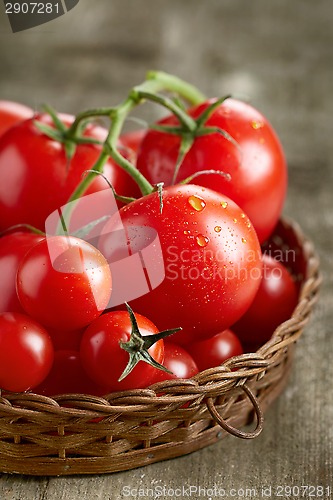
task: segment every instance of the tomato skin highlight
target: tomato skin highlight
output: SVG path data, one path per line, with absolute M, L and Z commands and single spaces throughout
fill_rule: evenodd
M 80 355 L 82 364 L 88 376 L 98 384 L 104 387 L 109 391 L 118 391 L 137 388 L 145 388 L 151 384 L 154 377 L 156 368 L 140 360 L 130 374 L 125 377 L 122 381 L 118 382 L 119 377 L 121 376 L 129 360 L 129 355 L 125 350 L 120 347 L 119 343 L 129 341 L 132 327 L 129 316 L 128 311 L 114 311 L 102 315 L 89 325 L 83 335 L 80 348 Z M 135 317 L 137 321 L 140 332 L 143 336 L 158 333 L 158 329 L 150 320 L 139 314 L 135 313 Z M 163 340 L 159 340 L 148 350 L 149 354 L 159 363 L 163 363 L 164 353 L 164 344 Z
M 281 214 L 287 187 L 287 166 L 282 146 L 273 128 L 265 117 L 249 104 L 229 98 L 215 110 L 206 122 L 208 127 L 217 127 L 227 132 L 237 143 L 238 147 L 219 133 L 214 133 L 196 137 L 190 150 L 182 162 L 176 181 L 176 183 L 199 171 L 211 169 L 230 174 L 231 180 L 216 174 L 199 175 L 192 182 L 215 190 L 231 198 L 241 207 L 251 220 L 257 232 L 260 242 L 265 241 L 272 232 Z M 166 186 L 171 184 L 180 146 L 180 136 L 154 130 L 149 130 L 143 139 L 137 159 L 137 167 L 151 183 L 164 182 Z M 215 100 L 211 99 L 206 102 L 188 110 L 190 117 L 197 118 Z M 178 122 L 176 116 L 170 116 L 158 122 L 159 125 L 176 126 Z
M 284 265 L 269 255 L 263 254 L 263 267 L 262 280 L 259 289 L 251 305 L 244 315 L 238 322 L 233 325 L 232 329 L 242 341 L 247 344 L 262 344 L 270 339 L 274 331 L 280 324 L 289 319 L 298 302 L 298 294 L 296 285 L 291 275 Z
M 187 349 L 197 364 L 200 371 L 206 370 L 206 369 L 218 366 L 231 357 L 243 354 L 243 348 L 238 338 L 231 330 L 228 329 L 206 340 L 192 343 L 187 346 Z
M 15 233 L 7 234 L 0 238 L 0 313 L 5 312 L 18 312 L 25 313 L 19 301 L 16 290 L 16 276 L 19 265 L 21 261 L 28 251 L 43 239 L 43 237 L 36 234 L 25 232 L 13 232 Z
M 17 273 L 17 290 L 19 299 L 24 310 L 30 315 L 47 327 L 69 331 L 84 327 L 100 315 L 106 307 L 110 298 L 112 287 L 112 280 L 109 266 L 102 254 L 94 247 L 88 243 L 75 237 L 56 236 L 45 239 L 30 250 L 22 260 Z M 51 260 L 50 251 L 59 256 L 53 261 Z
M 150 292 L 130 302 L 133 309 L 143 315 L 149 317 L 161 331 L 173 327 L 182 327 L 183 331 L 178 332 L 171 337 L 175 343 L 182 345 L 211 336 L 227 328 L 246 311 L 253 299 L 261 279 L 261 252 L 258 240 L 252 225 L 241 209 L 230 199 L 208 189 L 193 185 L 179 185 L 166 188 L 163 192 L 163 210 L 161 215 L 158 194 L 154 193 L 133 202 L 120 210 L 122 222 L 129 236 L 127 243 L 133 255 L 141 250 L 146 246 L 145 228 L 153 228 L 158 234 L 163 254 L 165 273 L 165 277 L 162 283 Z M 119 228 L 112 218 L 105 226 L 98 246 L 110 263 L 114 250 L 112 235 Z
M 0 230 L 6 229 L 16 224 L 27 223 L 41 230 L 45 230 L 45 221 L 48 216 L 66 203 L 82 179 L 83 173 L 93 167 L 101 152 L 101 146 L 93 144 L 83 144 L 77 145 L 74 156 L 68 163 L 65 151 L 64 145 L 46 136 L 35 126 L 35 120 L 52 127 L 51 117 L 47 115 L 38 115 L 32 119 L 24 121 L 8 131 L 0 140 Z M 130 196 L 133 191 L 137 192 L 136 185 L 129 175 L 110 159 L 104 166 L 104 173 L 118 194 Z M 106 138 L 106 130 L 89 124 L 83 135 L 102 141 Z M 90 194 L 110 188 L 101 176 L 97 176 L 90 185 L 85 194 Z M 59 115 L 66 125 L 70 125 L 74 118 L 68 115 Z
M 51 368 L 54 356 L 52 342 L 46 330 L 31 318 L 25 315 L 18 313 L 4 313 L 0 315 L 0 387 L 6 391 L 19 392 L 23 392 L 35 387 L 45 379 Z
M 0 100 L 0 137 L 11 128 L 17 124 L 32 117 L 34 113 L 32 109 L 20 103 L 12 101 Z
M 164 357 L 163 366 L 172 372 L 172 374 L 156 369 L 156 374 L 152 383 L 154 383 L 166 380 L 172 380 L 180 378 L 185 379 L 191 378 L 199 372 L 197 364 L 187 350 L 171 342 L 164 342 Z

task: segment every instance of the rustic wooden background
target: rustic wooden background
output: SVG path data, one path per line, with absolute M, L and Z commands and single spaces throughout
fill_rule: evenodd
M 41 27 L 13 35 L 0 4 L 0 98 L 17 100 L 38 108 L 42 102 L 49 102 L 59 110 L 72 112 L 97 105 L 116 104 L 124 97 L 129 87 L 143 79 L 146 70 L 153 68 L 169 71 L 195 83 L 208 95 L 222 95 L 229 92 L 247 96 L 272 122 L 281 138 L 289 163 L 290 187 L 284 212 L 296 218 L 314 241 L 320 254 L 324 279 L 320 303 L 298 346 L 292 377 L 286 391 L 267 413 L 264 431 L 255 441 L 247 442 L 230 437 L 211 447 L 187 456 L 128 472 L 102 476 L 55 478 L 33 478 L 3 474 L 0 478 L 0 499 L 81 499 L 126 499 L 124 487 L 142 488 L 195 486 L 224 488 L 229 497 L 236 491 L 238 498 L 254 495 L 246 488 L 254 488 L 259 499 L 262 487 L 273 487 L 269 498 L 278 498 L 278 486 L 333 486 L 333 366 L 332 239 L 333 217 L 332 189 L 333 155 L 333 101 L 332 97 L 333 57 L 332 3 L 328 0 L 280 0 L 275 2 L 264 0 L 81 0 L 78 6 L 65 16 Z M 293 498 L 310 498 L 310 494 L 298 494 L 296 489 Z M 156 111 L 149 109 L 144 116 L 150 120 Z M 287 498 L 287 490 L 281 490 L 282 497 Z

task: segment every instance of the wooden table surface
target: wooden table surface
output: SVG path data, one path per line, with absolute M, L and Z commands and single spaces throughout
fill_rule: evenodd
M 0 499 L 41 499 L 46 500 L 152 498 L 152 490 L 157 486 L 172 489 L 159 498 L 175 498 L 181 487 L 224 488 L 227 498 L 265 498 L 287 498 L 290 486 L 296 486 L 290 498 L 320 498 L 321 487 L 333 487 L 333 365 L 332 361 L 333 333 L 332 271 L 333 187 L 333 102 L 332 95 L 333 73 L 333 10 L 330 0 L 280 0 L 275 2 L 264 0 L 94 0 L 81 0 L 78 6 L 65 16 L 43 26 L 13 35 L 0 5 L 0 99 L 18 100 L 37 108 L 46 101 L 59 110 L 72 112 L 97 105 L 114 105 L 123 98 L 130 86 L 141 81 L 146 71 L 151 68 L 169 71 L 195 83 L 208 95 L 237 94 L 247 96 L 270 120 L 280 136 L 288 159 L 290 183 L 285 213 L 294 217 L 314 242 L 320 255 L 324 279 L 319 306 L 298 345 L 291 380 L 286 390 L 267 412 L 264 431 L 257 439 L 250 441 L 229 437 L 210 447 L 187 456 L 128 472 L 99 476 L 54 478 L 13 476 L 6 474 L 0 475 Z M 126 496 L 129 490 L 125 488 L 150 489 L 143 495 Z M 144 115 L 148 120 L 155 116 L 155 110 L 149 109 Z M 205 497 L 202 489 L 201 495 L 192 493 L 192 498 Z M 331 497 L 325 489 L 323 498 Z M 180 498 L 186 498 L 186 489 Z M 215 498 L 207 492 L 206 498 Z

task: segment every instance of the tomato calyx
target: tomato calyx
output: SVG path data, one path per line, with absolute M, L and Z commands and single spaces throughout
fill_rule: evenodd
M 125 303 L 130 319 L 132 328 L 130 338 L 127 342 L 120 342 L 120 347 L 129 353 L 129 360 L 127 365 L 118 380 L 120 382 L 129 374 L 140 361 L 143 361 L 160 370 L 172 374 L 166 367 L 154 360 L 148 351 L 156 342 L 169 336 L 181 330 L 181 328 L 170 329 L 162 331 L 158 333 L 150 335 L 142 336 L 139 329 L 138 324 L 133 311 L 129 304 Z

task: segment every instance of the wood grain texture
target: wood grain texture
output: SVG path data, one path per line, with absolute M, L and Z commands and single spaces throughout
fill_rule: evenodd
M 333 66 L 332 6 L 330 1 L 279 0 L 279 2 L 232 0 L 97 0 L 81 0 L 78 6 L 62 18 L 30 31 L 11 35 L 7 21 L 0 9 L 0 98 L 17 100 L 37 108 L 44 102 L 49 102 L 59 110 L 73 112 L 92 106 L 118 103 L 129 87 L 143 79 L 146 69 L 157 68 L 172 72 L 195 83 L 208 94 L 222 95 L 229 92 L 247 96 L 271 121 L 281 138 L 289 164 L 290 185 L 285 210 L 297 220 L 315 243 L 321 258 L 324 281 L 320 300 L 313 318 L 297 347 L 292 376 L 287 390 L 267 412 L 264 431 L 257 439 L 248 442 L 229 437 L 210 447 L 187 456 L 128 472 L 102 476 L 51 478 L 33 478 L 3 474 L 0 478 L 0 499 L 49 499 L 126 499 L 124 487 L 151 489 L 144 498 L 148 498 L 155 487 L 178 488 L 193 486 L 204 488 L 217 486 L 229 493 L 233 490 L 252 488 L 258 499 L 263 486 L 272 486 L 271 499 L 277 486 L 333 485 L 333 365 L 330 360 L 333 344 L 333 271 L 332 250 L 333 208 L 332 196 L 333 174 L 333 101 L 331 97 Z M 149 120 L 157 116 L 154 108 L 137 114 Z

